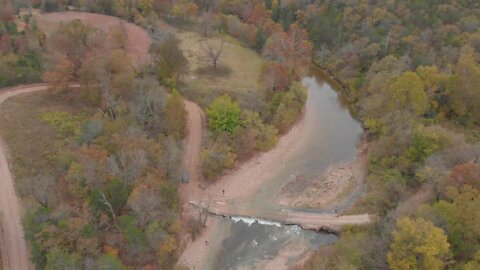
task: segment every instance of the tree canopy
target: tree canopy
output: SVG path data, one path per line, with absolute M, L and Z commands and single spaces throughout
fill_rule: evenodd
M 425 269 L 438 270 L 444 268 L 449 246 L 445 232 L 441 229 L 434 226 L 431 222 L 421 219 L 417 219 L 413 220 L 408 218 L 397 220 L 397 229 L 392 233 L 393 238 L 389 253 L 387 255 L 387 260 L 391 269 L 396 270 L 404 270 Z

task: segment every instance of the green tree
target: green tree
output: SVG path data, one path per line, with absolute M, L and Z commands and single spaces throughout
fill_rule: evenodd
M 236 155 L 229 146 L 223 143 L 217 142 L 210 147 L 206 149 L 202 153 L 202 162 L 203 172 L 205 176 L 208 180 L 213 180 L 217 176 L 223 171 L 232 167 L 236 159 Z
M 120 229 L 125 240 L 128 245 L 128 252 L 134 254 L 140 255 L 141 253 L 146 252 L 148 247 L 148 243 L 145 234 L 137 225 L 137 220 L 132 216 L 124 215 L 119 218 Z
M 179 140 L 185 136 L 186 118 L 187 114 L 184 102 L 182 97 L 178 91 L 174 89 L 171 94 L 167 101 L 165 109 L 165 125 L 168 135 L 172 135 Z
M 118 257 L 110 254 L 108 254 L 101 257 L 101 259 L 99 261 L 99 269 L 112 270 L 128 270 L 128 269 L 122 262 Z
M 464 270 L 476 270 L 480 269 L 480 250 L 476 252 L 474 259 L 466 263 L 461 269 Z
M 252 145 L 252 147 L 244 147 L 247 148 L 252 148 L 255 150 L 266 151 L 270 149 L 277 144 L 278 140 L 277 135 L 278 131 L 274 126 L 263 123 L 263 122 L 260 116 L 257 112 L 252 112 L 247 110 L 243 112 L 242 118 L 245 128 L 242 135 L 245 141 L 244 144 L 248 145 Z
M 48 252 L 47 257 L 47 262 L 44 270 L 62 270 L 67 269 L 72 270 L 81 269 L 80 256 L 76 255 L 69 254 L 59 248 L 55 247 Z
M 91 48 L 90 39 L 91 34 L 96 30 L 92 27 L 84 24 L 79 20 L 74 20 L 65 24 L 61 24 L 52 35 L 48 43 L 51 44 L 50 49 L 54 53 L 59 53 L 69 60 L 73 66 L 73 73 L 75 78 L 87 54 Z
M 388 86 L 386 90 L 385 97 L 388 101 L 387 106 L 390 111 L 397 110 L 404 110 L 406 109 L 412 112 L 416 115 L 423 115 L 428 108 L 428 99 L 424 91 L 424 85 L 419 77 L 416 73 L 407 71 L 400 76 L 392 80 Z
M 214 100 L 211 104 L 207 110 L 208 121 L 208 125 L 211 130 L 215 133 L 225 131 L 229 133 L 233 133 L 241 124 L 241 110 L 239 104 L 230 97 L 226 95 L 222 95 Z
M 442 229 L 435 226 L 430 222 L 420 218 L 413 220 L 409 218 L 404 218 L 397 221 L 397 228 L 393 233 L 393 240 L 390 246 L 390 250 L 387 255 L 387 262 L 392 270 L 412 270 L 416 269 L 421 270 L 430 270 L 443 269 L 445 265 L 445 260 L 448 254 L 450 245 L 447 241 L 447 237 Z
M 294 82 L 291 87 L 289 91 L 284 94 L 277 108 L 273 117 L 272 122 L 281 132 L 287 131 L 294 123 L 302 113 L 307 96 L 307 92 L 304 86 L 299 82 Z
M 438 202 L 434 207 L 442 220 L 447 224 L 446 229 L 449 241 L 452 245 L 455 258 L 469 258 L 473 257 L 475 252 L 480 249 L 480 244 L 478 240 L 480 237 L 480 215 L 479 211 L 480 207 L 480 191 L 468 185 L 466 185 L 459 189 L 455 187 L 448 187 L 445 193 L 445 199 Z
M 164 81 L 168 79 L 177 79 L 177 76 L 185 72 L 188 61 L 187 60 L 180 49 L 180 42 L 172 33 L 166 36 L 153 42 L 150 47 L 150 53 L 157 72 L 158 76 L 161 81 Z
M 411 144 L 411 146 L 407 149 L 406 156 L 408 159 L 414 162 L 421 162 L 429 156 L 435 152 L 440 150 L 444 148 L 448 143 L 447 139 L 438 131 L 442 131 L 438 128 L 418 126 L 414 131 L 413 138 Z
M 456 68 L 456 74 L 451 77 L 451 81 L 447 87 L 447 94 L 449 98 L 450 107 L 457 116 L 469 118 L 475 122 L 473 123 L 480 123 L 480 95 L 478 90 L 480 86 L 480 66 L 477 61 L 478 57 L 471 47 L 467 47 L 459 58 Z

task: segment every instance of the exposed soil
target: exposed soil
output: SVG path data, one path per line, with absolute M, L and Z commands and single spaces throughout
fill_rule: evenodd
M 341 199 L 347 195 L 358 185 L 363 181 L 366 173 L 366 165 L 368 156 L 369 144 L 363 141 L 358 148 L 358 153 L 356 159 L 351 162 L 334 166 L 327 169 L 324 175 L 320 176 L 310 175 L 298 175 L 294 180 L 283 187 L 277 197 L 277 203 L 283 205 L 304 208 L 302 207 L 315 208 L 330 208 L 335 207 L 335 203 L 341 202 Z

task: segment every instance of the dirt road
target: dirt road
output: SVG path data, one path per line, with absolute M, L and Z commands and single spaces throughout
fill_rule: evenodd
M 182 202 L 188 202 L 192 197 L 196 197 L 204 192 L 200 186 L 204 186 L 200 165 L 200 156 L 202 148 L 202 132 L 205 121 L 203 111 L 196 103 L 185 100 L 185 107 L 187 111 L 187 134 L 185 139 L 184 165 L 189 175 L 189 184 L 182 185 L 180 189 L 180 194 Z
M 4 248 L 1 248 L 2 252 L 3 269 L 8 270 L 21 270 L 34 269 L 29 259 L 30 254 L 24 236 L 21 221 L 22 213 L 20 203 L 15 191 L 13 178 L 9 169 L 7 159 L 7 152 L 4 142 L 0 139 L 0 209 L 1 213 L 0 217 L 3 230 Z M 20 86 L 3 90 L 0 90 L 0 104 L 10 97 L 35 92 L 47 89 L 47 84 L 35 84 L 37 85 Z
M 7 158 L 7 150 L 2 139 L 0 137 L 0 218 L 3 231 L 3 246 L 0 250 L 2 255 L 3 270 L 24 270 L 35 269 L 29 260 L 30 254 L 24 236 L 21 222 L 22 212 L 21 204 L 15 192 L 14 183 L 11 172 L 9 170 Z M 120 24 L 121 20 L 115 17 L 98 14 L 79 12 L 63 12 L 59 13 L 37 14 L 35 16 L 45 28 L 58 26 L 59 22 L 67 22 L 75 19 L 79 19 L 86 23 L 98 28 L 108 31 L 112 26 Z M 148 58 L 148 51 L 150 44 L 150 36 L 141 28 L 131 23 L 125 23 L 125 28 L 127 33 L 128 43 L 127 51 L 133 62 L 138 64 L 144 61 Z M 5 89 L 0 89 L 0 104 L 10 97 L 39 91 L 47 89 L 48 84 L 33 84 L 31 85 L 22 85 Z M 187 109 L 195 105 L 196 104 L 187 104 Z M 77 87 L 77 84 L 71 84 L 70 87 Z M 192 160 L 193 163 L 199 163 L 196 160 Z

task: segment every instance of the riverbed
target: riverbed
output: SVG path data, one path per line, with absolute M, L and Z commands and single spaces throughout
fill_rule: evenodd
M 317 72 L 303 79 L 303 83 L 308 89 L 308 97 L 301 135 L 298 139 L 300 143 L 273 176 L 263 183 L 259 191 L 251 196 L 251 200 L 237 203 L 237 207 L 268 210 L 293 211 L 298 209 L 282 206 L 275 203 L 275 197 L 283 186 L 293 180 L 299 175 L 321 176 L 329 166 L 337 164 L 351 162 L 357 156 L 357 146 L 363 131 L 360 123 L 353 118 L 346 106 L 342 105 L 339 94 L 321 74 Z M 279 226 L 275 224 L 263 224 L 250 220 L 235 220 L 217 217 L 219 226 L 216 242 L 217 246 L 213 248 L 205 269 L 262 269 L 267 267 L 270 261 L 274 261 L 286 246 L 292 246 L 299 250 L 314 250 L 325 244 L 333 243 L 338 239 L 335 235 L 301 230 L 298 226 Z M 358 186 L 353 192 L 337 203 L 335 209 L 323 209 L 319 208 L 301 209 L 302 211 L 325 212 L 342 211 L 349 208 L 362 193 L 362 187 Z M 281 268 L 286 268 L 301 257 L 303 252 L 292 252 L 290 257 L 283 252 L 282 256 L 287 256 Z

